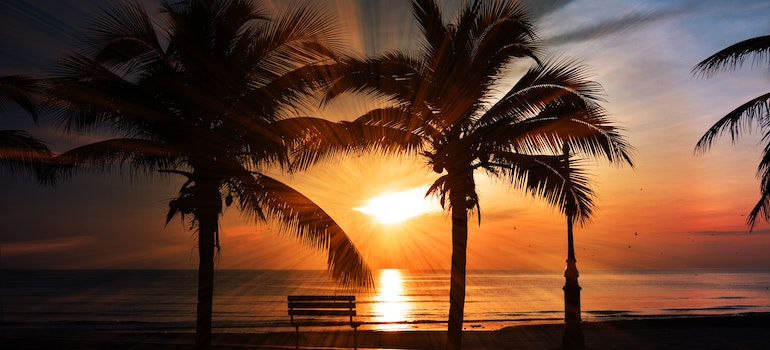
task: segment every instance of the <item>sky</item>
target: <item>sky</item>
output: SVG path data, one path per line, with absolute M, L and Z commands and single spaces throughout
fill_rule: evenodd
M 756 171 L 762 146 L 760 134 L 748 134 L 734 144 L 722 137 L 707 154 L 694 154 L 695 143 L 711 125 L 730 110 L 770 89 L 768 66 L 746 67 L 705 79 L 692 75 L 691 68 L 713 53 L 738 41 L 770 33 L 768 1 L 701 1 L 555 0 L 530 3 L 540 37 L 550 55 L 577 59 L 589 67 L 593 78 L 604 86 L 607 100 L 604 105 L 635 148 L 633 168 L 597 163 L 589 170 L 595 182 L 596 214 L 590 223 L 575 230 L 576 255 L 581 272 L 604 269 L 736 268 L 770 268 L 770 225 L 762 223 L 749 233 L 745 218 L 760 196 Z M 54 188 L 38 186 L 33 179 L 0 173 L 0 268 L 101 268 L 197 269 L 196 239 L 184 223 L 174 221 L 165 226 L 166 203 L 175 196 L 182 180 L 174 178 L 130 178 L 119 173 L 103 174 L 82 173 Z M 373 268 L 449 269 L 451 221 L 434 200 L 413 211 L 420 214 L 400 223 L 383 223 L 365 212 L 371 198 L 407 190 L 417 203 L 436 175 L 419 159 L 360 155 L 322 164 L 303 174 L 277 175 L 321 206 L 342 226 Z M 563 270 L 566 257 L 566 223 L 563 216 L 536 199 L 478 173 L 482 224 L 475 216 L 469 220 L 468 269 Z M 80 28 L 101 1 L 0 0 L 0 75 L 42 72 L 75 42 Z M 304 246 L 289 234 L 247 220 L 234 207 L 226 210 L 220 224 L 222 246 L 217 262 L 217 269 L 325 269 L 325 255 Z M 350 34 L 349 45 L 360 53 L 376 54 L 387 50 L 415 48 L 415 26 L 405 0 L 330 0 L 324 2 Z M 60 151 L 89 140 L 88 136 L 65 136 L 44 121 L 34 126 L 19 109 L 9 108 L 0 117 L 0 129 L 24 128 Z M 343 99 L 314 114 L 334 120 L 350 120 L 371 105 L 364 101 Z M 278 10 L 293 2 L 274 0 L 264 2 Z M 440 1 L 449 14 L 455 1 Z

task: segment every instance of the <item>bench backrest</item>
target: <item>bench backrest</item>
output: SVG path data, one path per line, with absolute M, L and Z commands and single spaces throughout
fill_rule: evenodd
M 353 318 L 356 314 L 356 307 L 355 296 L 288 296 L 288 312 L 290 316 L 292 326 L 296 325 L 300 322 L 303 324 L 312 324 L 315 317 L 347 317 L 351 325 L 353 324 Z M 301 319 L 301 321 L 295 321 L 295 316 L 309 316 Z

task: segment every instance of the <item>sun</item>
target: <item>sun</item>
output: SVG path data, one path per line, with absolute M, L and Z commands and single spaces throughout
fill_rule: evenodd
M 370 199 L 366 201 L 366 205 L 354 208 L 356 210 L 374 217 L 381 223 L 386 224 L 400 223 L 414 217 L 431 212 L 441 211 L 440 207 L 436 201 L 425 197 L 427 187 L 420 187 L 402 191 L 386 193 Z

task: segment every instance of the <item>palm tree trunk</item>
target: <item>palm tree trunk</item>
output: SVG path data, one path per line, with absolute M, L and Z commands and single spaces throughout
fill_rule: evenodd
M 196 181 L 196 189 L 200 199 L 195 215 L 198 221 L 199 260 L 198 277 L 198 298 L 195 346 L 195 350 L 207 350 L 211 349 L 212 329 L 213 297 L 214 275 L 215 239 L 218 228 L 218 218 L 221 207 L 221 199 L 217 183 L 213 181 Z
M 213 303 L 214 258 L 214 232 L 209 228 L 211 224 L 203 221 L 212 221 L 200 219 L 199 224 L 199 251 L 198 286 L 198 296 L 195 349 L 200 350 L 210 350 L 211 342 Z
M 468 232 L 466 200 L 464 192 L 460 191 L 455 192 L 453 190 L 450 194 L 450 201 L 452 216 L 452 248 L 450 294 L 450 305 L 448 321 L 448 328 L 446 346 L 446 350 L 459 350 L 462 346 L 462 331 L 464 315 L 464 306 L 466 283 L 466 255 Z

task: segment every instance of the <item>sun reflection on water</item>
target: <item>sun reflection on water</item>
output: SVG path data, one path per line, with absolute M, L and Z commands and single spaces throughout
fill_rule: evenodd
M 378 293 L 374 299 L 374 305 L 375 319 L 379 323 L 376 328 L 379 330 L 401 330 L 407 328 L 406 322 L 411 312 L 411 309 L 408 298 L 405 294 L 403 279 L 400 269 L 385 269 L 380 272 L 377 289 Z

